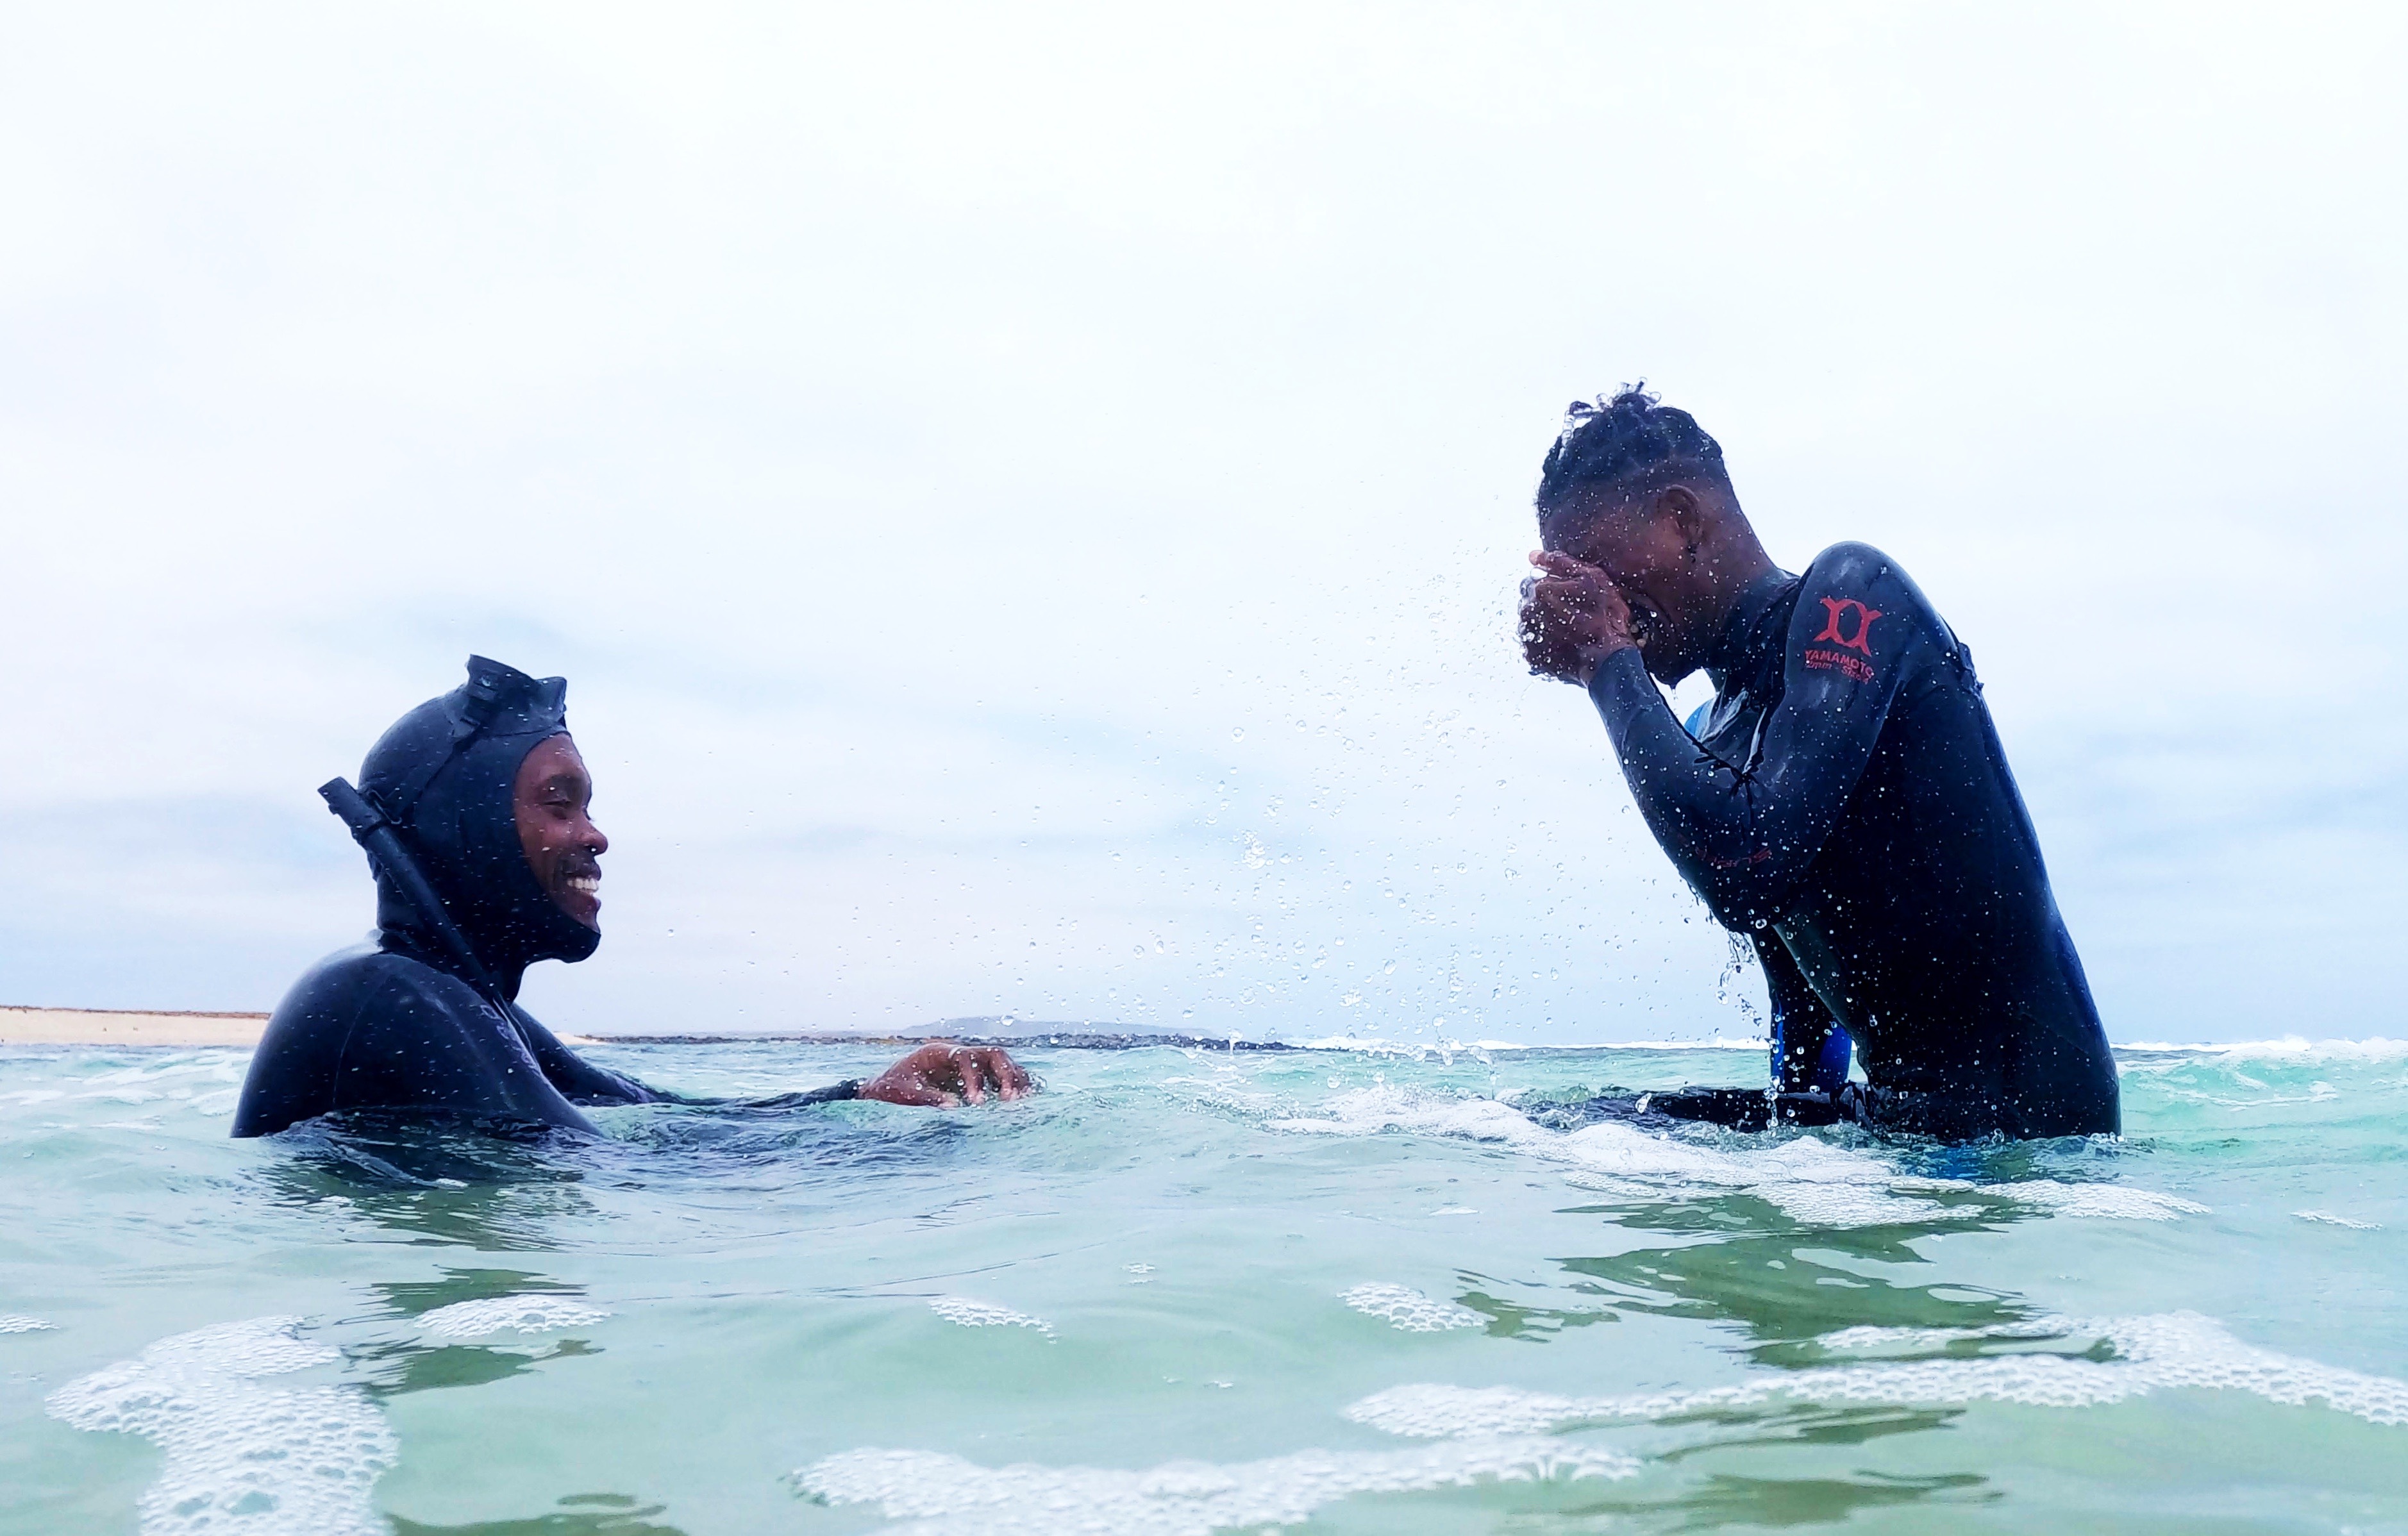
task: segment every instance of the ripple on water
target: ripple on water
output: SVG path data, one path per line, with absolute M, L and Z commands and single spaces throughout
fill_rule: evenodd
M 1491 1482 L 1627 1478 L 1640 1465 L 1628 1457 L 1548 1439 L 1522 1437 L 1478 1439 L 1385 1452 L 1308 1451 L 1235 1465 L 1180 1460 L 1140 1471 L 1022 1464 L 988 1469 L 950 1454 L 867 1448 L 830 1457 L 791 1474 L 799 1492 L 828 1504 L 875 1504 L 914 1536 L 1045 1536 L 1074 1529 L 1083 1536 L 1210 1536 L 1212 1532 L 1300 1523 L 1320 1508 L 1356 1494 L 1411 1492 Z

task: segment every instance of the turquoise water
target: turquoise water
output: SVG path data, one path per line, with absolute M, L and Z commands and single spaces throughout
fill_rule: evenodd
M 1784 1527 L 1907 1531 L 2408 1531 L 2407 1047 L 2374 1044 L 2123 1052 L 2126 1140 L 1950 1151 L 1880 1145 L 1849 1132 L 1765 1139 L 1552 1127 L 1545 1102 L 1585 1087 L 1740 1080 L 1756 1062 L 1738 1052 L 1625 1049 L 1465 1054 L 1030 1051 L 1051 1091 L 1030 1103 L 953 1114 L 852 1104 L 767 1115 L 658 1108 L 607 1112 L 605 1142 L 448 1142 L 366 1130 L 237 1144 L 224 1138 L 245 1052 L 0 1051 L 0 1532 L 1184 1532 L 1666 1531 Z M 698 1094 L 779 1091 L 868 1071 L 892 1053 L 790 1045 L 601 1047 L 608 1064 Z

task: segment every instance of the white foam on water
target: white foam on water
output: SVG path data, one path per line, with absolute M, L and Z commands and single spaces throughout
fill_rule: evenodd
M 1517 1111 L 1495 1099 L 1424 1094 L 1403 1088 L 1381 1087 L 1340 1093 L 1322 1107 L 1322 1114 L 1270 1121 L 1271 1129 L 1339 1136 L 1358 1136 L 1398 1130 L 1520 1145 L 1541 1143 L 1551 1135 Z
M 1930 1200 L 1896 1194 L 1897 1172 L 1872 1156 L 1802 1136 L 1737 1152 L 1695 1144 L 1607 1121 L 1567 1135 L 1565 1156 L 1580 1165 L 1582 1175 L 1572 1181 L 1596 1189 L 1631 1184 L 1727 1189 L 1762 1198 L 1802 1224 L 1855 1227 L 1928 1219 L 1945 1214 L 1945 1208 Z
M 1270 1121 L 1273 1130 L 1338 1136 L 1364 1136 L 1395 1131 L 1501 1144 L 1530 1157 L 1568 1167 L 1567 1183 L 1618 1198 L 1644 1200 L 1699 1191 L 1739 1192 L 1767 1200 L 1804 1226 L 1859 1227 L 1947 1219 L 1949 1208 L 1922 1196 L 1942 1192 L 1965 1192 L 2010 1199 L 2065 1216 L 2159 1220 L 2208 1213 L 2209 1208 L 2179 1198 L 2117 1184 L 2037 1180 L 1994 1185 L 1903 1175 L 1876 1156 L 1803 1135 L 1738 1147 L 1716 1146 L 1610 1120 L 1565 1133 L 1540 1125 L 1498 1099 L 1457 1097 L 1390 1086 L 1334 1095 L 1318 1114 Z
M 915 1451 L 866 1449 L 834 1455 L 791 1474 L 799 1490 L 827 1504 L 878 1504 L 890 1519 L 910 1521 L 896 1529 L 917 1536 L 1211 1536 L 1214 1532 L 1302 1523 L 1316 1510 L 1356 1494 L 1411 1492 L 1491 1482 L 1532 1482 L 1630 1476 L 1639 1463 L 1615 1453 L 1526 1437 L 1467 1440 L 1386 1452 L 1307 1451 L 1245 1463 L 1173 1462 L 1140 1471 L 1019 1464 L 989 1469 L 954 1456 Z
M 1830 1226 L 1864 1226 L 1926 1219 L 1944 1213 L 1944 1208 L 1928 1199 L 1901 1197 L 1891 1190 L 1899 1176 L 1874 1157 L 1803 1135 L 1743 1150 L 1724 1150 L 1609 1121 L 1567 1133 L 1540 1126 L 1515 1109 L 1495 1099 L 1455 1098 L 1385 1087 L 1336 1095 L 1319 1116 L 1275 1120 L 1271 1128 L 1316 1134 L 1360 1136 L 1394 1130 L 1503 1144 L 1519 1153 L 1570 1168 L 1569 1180 L 1579 1187 L 1644 1199 L 1699 1188 L 1747 1193 L 1770 1201 L 1801 1223 Z
M 611 1314 L 607 1311 L 552 1295 L 536 1294 L 480 1299 L 451 1304 L 424 1313 L 416 1321 L 423 1331 L 447 1339 L 472 1339 L 508 1330 L 529 1334 L 550 1333 L 596 1324 Z
M 1535 1433 L 1588 1422 L 1670 1417 L 1774 1400 L 1946 1405 L 1989 1400 L 2069 1409 L 2117 1402 L 2162 1389 L 2210 1388 L 2242 1391 L 2286 1407 L 2318 1403 L 2380 1426 L 2408 1425 L 2408 1383 L 2323 1365 L 2244 1344 L 2214 1319 L 2181 1312 L 2098 1321 L 2055 1320 L 2054 1336 L 2102 1338 L 2114 1346 L 2116 1357 L 2105 1361 L 2034 1353 L 1822 1367 L 1767 1375 L 1715 1388 L 1650 1395 L 1573 1398 L 1508 1388 L 1416 1385 L 1377 1393 L 1349 1407 L 1347 1417 L 1391 1432 L 1426 1438 Z M 1964 1339 L 2043 1337 L 2029 1324 L 1985 1331 L 1852 1329 L 1832 1337 L 1858 1347 L 1876 1342 L 1931 1345 Z
M 157 1443 L 166 1455 L 162 1475 L 138 1501 L 142 1536 L 382 1536 L 389 1529 L 370 1504 L 373 1484 L 396 1460 L 397 1438 L 371 1400 L 355 1387 L 280 1388 L 259 1385 L 262 1379 L 337 1361 L 337 1350 L 297 1338 L 298 1318 L 269 1316 L 206 1328 L 157 1341 L 136 1357 L 71 1382 L 50 1397 L 49 1413 L 79 1429 L 134 1433 Z
M 1495 1040 L 1391 1041 L 1382 1037 L 1345 1035 L 1320 1037 L 1288 1043 L 1295 1049 L 1416 1056 L 1535 1051 L 1564 1053 L 1737 1051 L 1761 1055 L 1769 1052 L 1770 1041 L 1764 1037 L 1743 1038 L 1718 1036 L 1707 1041 L 1659 1041 L 1556 1044 Z
M 950 1296 L 930 1299 L 930 1309 L 947 1320 L 963 1327 L 1013 1327 L 1033 1328 L 1051 1339 L 1055 1333 L 1054 1326 L 1043 1319 L 1008 1308 L 966 1298 Z
M 1352 1309 L 1385 1322 L 1401 1332 L 1434 1332 L 1483 1326 L 1486 1320 L 1478 1313 L 1455 1303 L 1436 1299 L 1416 1289 L 1390 1283 L 1368 1283 L 1354 1286 L 1341 1294 L 1341 1299 Z
M 2330 1213 L 2315 1210 L 2302 1210 L 2292 1213 L 2296 1218 L 2360 1231 L 2374 1231 L 2383 1229 L 2380 1224 L 2365 1222 Z
M 1970 1186 L 1979 1193 L 2043 1208 L 2057 1215 L 2111 1219 L 2170 1221 L 2183 1214 L 2210 1214 L 2210 1207 L 2177 1197 L 2119 1184 L 2041 1180 Z
M 46 1320 L 21 1314 L 0 1314 L 0 1335 L 53 1329 L 57 1326 Z

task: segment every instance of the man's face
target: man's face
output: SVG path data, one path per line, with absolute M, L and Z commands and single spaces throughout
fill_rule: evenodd
M 1651 674 L 1669 684 L 1686 677 L 1703 665 L 1713 617 L 1712 589 L 1694 552 L 1695 526 L 1684 527 L 1680 509 L 1697 499 L 1684 491 L 1666 501 L 1667 493 L 1619 495 L 1609 490 L 1577 493 L 1541 521 L 1542 546 L 1599 568 L 1616 585 L 1631 610 L 1630 632 Z
M 588 816 L 593 783 L 572 739 L 564 733 L 547 739 L 529 753 L 518 769 L 513 792 L 516 825 L 528 865 L 538 883 L 566 912 L 583 925 L 598 929 L 599 855 L 608 850 L 608 840 Z

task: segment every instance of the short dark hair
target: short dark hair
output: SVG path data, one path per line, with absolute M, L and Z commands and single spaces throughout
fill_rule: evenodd
M 1546 457 L 1534 504 L 1542 517 L 1555 510 L 1568 495 L 1578 488 L 1606 486 L 1659 474 L 1705 473 L 1726 484 L 1729 483 L 1719 444 L 1686 411 L 1660 405 L 1658 396 L 1647 391 L 1642 380 L 1594 402 L 1575 401 L 1568 408 L 1566 424 Z

